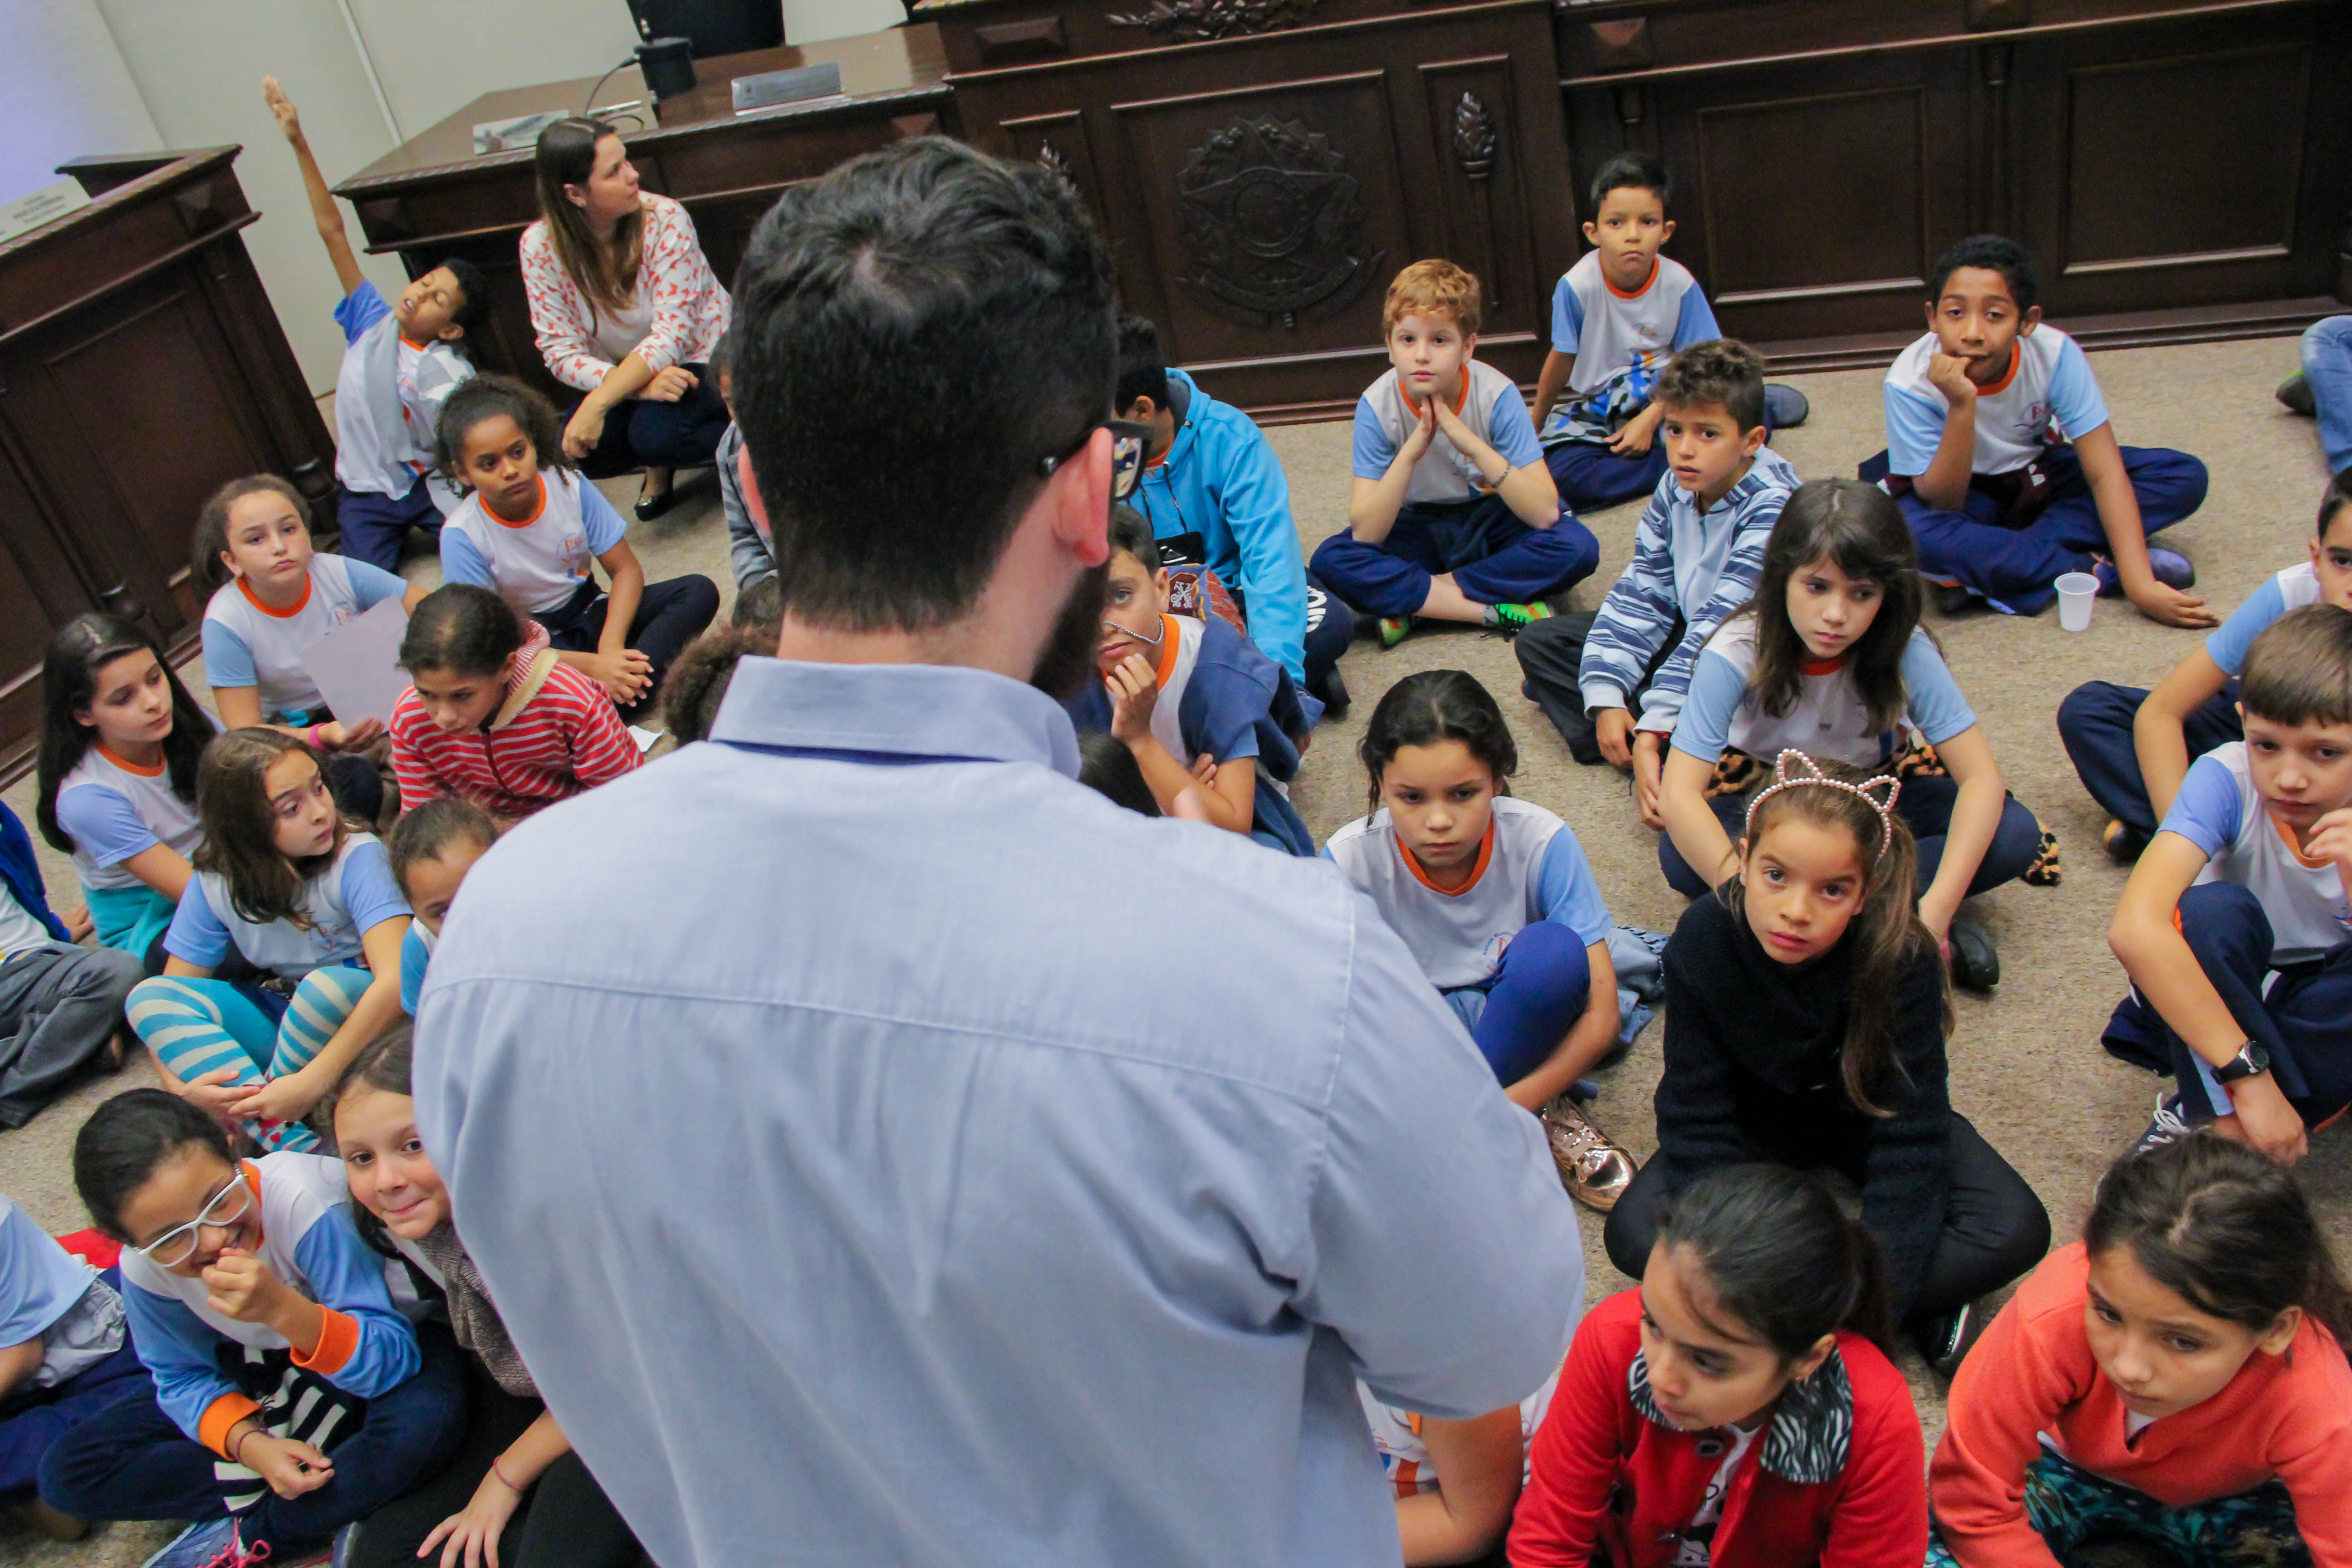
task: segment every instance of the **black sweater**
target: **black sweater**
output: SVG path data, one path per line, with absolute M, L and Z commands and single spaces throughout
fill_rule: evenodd
M 1840 1062 L 1852 977 L 1851 937 L 1801 969 L 1780 963 L 1763 950 L 1746 922 L 1710 893 L 1689 905 L 1663 957 L 1666 989 L 1664 1069 L 1654 1098 L 1659 1142 L 1675 1188 L 1710 1170 L 1749 1161 L 1840 1168 L 1863 1189 L 1863 1217 L 1887 1252 L 1892 1304 L 1898 1318 L 1906 1316 L 1938 1242 L 1946 1205 L 1949 1128 L 1940 954 L 1925 945 L 1899 984 L 1890 1068 L 1872 1089 L 1871 1100 L 1892 1117 L 1870 1118 L 1853 1107 L 1844 1091 Z

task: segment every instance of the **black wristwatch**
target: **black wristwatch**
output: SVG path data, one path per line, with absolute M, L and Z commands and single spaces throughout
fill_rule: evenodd
M 2267 1072 L 2271 1065 L 2270 1056 L 2265 1047 L 2259 1042 L 2248 1039 L 2231 1061 L 2213 1070 L 2214 1080 L 2224 1085 Z

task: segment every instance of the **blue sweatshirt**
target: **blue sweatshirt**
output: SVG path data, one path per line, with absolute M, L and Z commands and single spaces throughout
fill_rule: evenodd
M 1307 606 L 1306 573 L 1284 471 L 1262 432 L 1247 416 L 1202 392 L 1185 373 L 1171 369 L 1168 373 L 1171 405 L 1179 425 L 1175 438 L 1162 458 L 1145 470 L 1129 503 L 1150 521 L 1158 539 L 1199 533 L 1210 570 L 1243 596 L 1251 641 L 1303 686 Z

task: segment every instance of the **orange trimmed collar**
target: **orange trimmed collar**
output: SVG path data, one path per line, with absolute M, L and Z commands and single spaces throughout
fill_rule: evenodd
M 542 473 L 535 480 L 537 488 L 537 503 L 530 516 L 520 521 L 511 521 L 499 514 L 484 500 L 482 510 L 491 520 L 502 526 L 516 530 L 525 529 L 536 523 L 544 513 L 548 499 L 548 485 Z
M 1801 673 L 1807 677 L 1817 677 L 1832 675 L 1842 669 L 1851 655 L 1852 649 L 1850 646 L 1847 650 L 1832 658 L 1824 660 L 1804 660 L 1800 663 Z
M 1460 370 L 1460 383 L 1453 410 L 1458 416 L 1465 407 L 1470 386 L 1469 362 L 1465 360 Z M 1403 378 L 1400 373 L 1398 391 L 1416 423 L 1422 416 L 1422 410 L 1405 389 Z
M 1173 674 L 1180 647 L 1180 628 L 1174 616 L 1163 613 L 1160 642 L 1155 676 L 1155 689 L 1163 690 Z
M 136 764 L 120 755 L 102 742 L 97 742 L 94 747 L 108 762 L 123 772 L 141 777 L 153 778 L 163 774 L 167 763 L 162 760 L 151 767 Z
M 2021 364 L 2021 341 L 2013 341 L 2010 363 L 2001 377 L 1993 384 L 1979 386 L 1977 395 L 1981 397 L 1997 395 L 2008 389 L 2014 380 Z
M 282 609 L 274 608 L 259 598 L 254 592 L 246 577 L 240 575 L 236 579 L 238 588 L 249 604 L 261 613 L 273 618 L 285 619 L 296 617 L 307 607 L 312 590 L 312 582 L 306 569 L 301 597 L 289 608 Z
M 2319 870 L 2336 864 L 2327 858 L 2314 858 L 2307 856 L 2297 844 L 2293 830 L 2265 810 L 2265 815 L 2269 817 L 2289 853 L 2299 865 L 2307 869 Z
M 1605 263 L 1599 268 L 1604 286 L 1610 294 L 1620 300 L 1633 300 L 1641 298 L 1655 284 L 1662 269 L 1660 258 L 1654 256 L 1652 268 L 1641 287 L 1629 292 L 1618 289 L 1609 278 Z
M 1433 881 L 1399 834 L 1394 837 L 1401 859 L 1416 880 L 1428 889 L 1443 897 L 1458 898 L 1467 893 L 1478 884 L 1489 867 L 1496 837 L 1496 825 L 1491 817 L 1483 837 L 1471 877 L 1460 888 L 1450 889 L 1439 886 Z

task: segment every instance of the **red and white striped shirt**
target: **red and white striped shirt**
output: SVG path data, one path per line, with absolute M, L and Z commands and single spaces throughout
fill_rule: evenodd
M 428 716 L 413 686 L 397 700 L 390 724 L 393 760 L 404 811 L 444 795 L 469 800 L 502 821 L 513 821 L 637 769 L 643 755 L 600 682 L 557 660 L 555 653 L 536 637 L 509 660 L 507 696 L 485 730 L 457 733 L 444 732 Z

